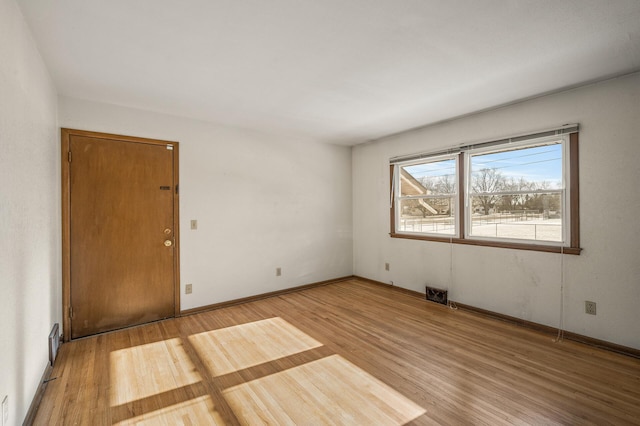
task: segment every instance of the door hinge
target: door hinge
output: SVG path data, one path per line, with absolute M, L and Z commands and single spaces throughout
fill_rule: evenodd
M 72 155 L 71 151 L 68 151 L 68 161 L 69 163 L 72 162 Z
M 176 185 L 175 188 L 175 193 L 178 194 L 179 192 L 179 185 Z
M 70 305 L 69 310 L 69 318 L 72 319 L 73 319 L 73 309 Z

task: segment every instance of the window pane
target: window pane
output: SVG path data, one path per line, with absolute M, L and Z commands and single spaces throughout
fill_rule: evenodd
M 552 145 L 537 146 L 471 156 L 471 193 L 481 193 L 507 191 L 519 191 L 547 189 L 562 189 L 562 145 L 560 142 Z
M 469 236 L 559 242 L 563 241 L 562 197 L 563 183 L 562 141 L 548 145 L 530 146 L 484 154 L 471 155 L 470 159 Z
M 400 167 L 400 196 L 425 195 L 447 195 L 456 193 L 456 159 L 448 159 L 440 161 L 430 162 Z
M 562 196 L 560 192 L 543 194 L 539 193 L 481 196 L 471 196 L 471 204 L 470 235 L 478 237 L 489 237 L 509 239 L 520 239 L 562 242 Z
M 430 198 L 426 197 L 418 199 L 402 199 L 399 204 L 399 209 L 397 230 L 403 232 L 411 232 L 455 235 L 455 206 L 454 197 L 440 198 Z

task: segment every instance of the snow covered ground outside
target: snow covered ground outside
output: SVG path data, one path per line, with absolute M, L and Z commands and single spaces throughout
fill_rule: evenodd
M 561 219 L 536 219 L 532 220 L 508 222 L 494 221 L 490 219 L 478 219 L 474 217 L 471 228 L 471 236 L 513 239 L 521 239 L 558 242 L 562 240 L 562 226 Z M 402 219 L 398 230 L 407 232 L 434 233 L 444 235 L 453 235 L 455 231 L 452 218 L 437 219 L 423 218 L 417 219 Z

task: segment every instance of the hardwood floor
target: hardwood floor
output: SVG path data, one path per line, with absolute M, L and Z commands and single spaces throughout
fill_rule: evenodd
M 640 360 L 569 341 L 555 343 L 552 336 L 466 312 L 452 310 L 385 287 L 356 280 L 351 280 L 245 304 L 87 338 L 62 345 L 34 424 L 77 425 L 179 424 L 192 425 L 219 424 L 355 424 L 359 425 L 444 424 L 640 424 Z

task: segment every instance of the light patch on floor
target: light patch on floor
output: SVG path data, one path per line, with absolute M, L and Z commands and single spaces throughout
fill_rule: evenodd
M 228 389 L 223 392 L 225 398 L 242 424 L 252 425 L 261 424 L 296 425 L 307 424 L 402 425 L 426 413 L 424 409 L 358 367 L 338 355 L 333 355 L 290 369 L 242 384 Z
M 322 346 L 320 343 L 279 317 L 267 319 L 207 332 L 196 334 L 189 337 L 190 342 L 195 348 L 211 374 L 215 377 L 279 359 L 288 356 Z
M 182 403 L 167 407 L 130 419 L 114 424 L 118 426 L 127 426 L 131 425 L 142 426 L 147 425 L 151 426 L 162 425 L 223 425 L 225 424 L 218 412 L 216 411 L 211 397 L 207 396 L 203 396 Z
M 114 351 L 110 354 L 110 366 L 111 384 L 110 397 L 112 406 L 116 406 L 199 382 L 201 379 L 200 375 L 196 372 L 195 367 L 182 345 L 181 339 L 175 338 L 168 340 L 136 346 L 120 350 Z

